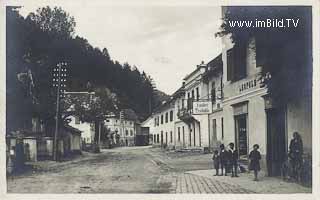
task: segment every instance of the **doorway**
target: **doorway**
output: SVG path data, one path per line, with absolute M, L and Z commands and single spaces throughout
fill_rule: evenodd
M 285 130 L 285 114 L 284 110 L 280 109 L 268 109 L 267 111 L 266 109 L 267 123 L 267 153 L 266 157 L 267 161 L 267 166 L 268 176 L 280 176 L 281 174 L 281 166 L 284 161 L 286 153 Z
M 236 136 L 236 149 L 238 150 L 239 158 L 240 159 L 247 160 L 248 158 L 248 140 L 247 121 L 247 114 L 240 114 L 242 115 L 235 116 L 235 126 L 236 132 L 235 130 Z

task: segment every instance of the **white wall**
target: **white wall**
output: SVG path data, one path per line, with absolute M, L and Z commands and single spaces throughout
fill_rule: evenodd
M 83 141 L 84 139 L 86 143 L 91 143 L 93 140 L 93 134 L 90 127 L 90 123 L 85 122 L 81 122 L 81 120 L 79 124 L 76 124 L 75 122 L 75 118 L 74 116 L 70 116 L 71 121 L 70 121 L 69 125 L 81 131 L 81 137 Z

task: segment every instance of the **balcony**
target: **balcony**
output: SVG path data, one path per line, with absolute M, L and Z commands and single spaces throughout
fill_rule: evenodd
M 192 109 L 182 108 L 178 110 L 178 114 L 177 115 L 179 119 L 187 123 L 189 123 L 193 121 L 194 119 L 194 117 L 192 115 Z

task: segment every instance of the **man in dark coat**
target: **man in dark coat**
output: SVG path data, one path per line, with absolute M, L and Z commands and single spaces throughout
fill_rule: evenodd
M 234 149 L 234 143 L 230 143 L 229 146 L 230 148 L 228 152 L 229 152 L 230 160 L 230 166 L 232 174 L 231 177 L 240 177 L 237 175 L 238 161 L 238 151 Z
M 303 143 L 300 135 L 298 132 L 294 132 L 293 134 L 293 138 L 290 142 L 289 148 L 289 152 L 290 164 L 291 164 L 293 168 L 293 173 L 292 171 L 293 178 L 298 179 L 299 170 L 300 170 L 302 163 L 303 147 Z
M 219 155 L 220 159 L 220 164 L 221 172 L 221 176 L 223 176 L 223 172 L 225 169 L 225 176 L 227 176 L 228 170 L 229 161 L 228 157 L 228 153 L 226 149 L 225 148 L 224 144 L 221 144 L 220 147 L 220 154 L 219 152 L 220 156 Z

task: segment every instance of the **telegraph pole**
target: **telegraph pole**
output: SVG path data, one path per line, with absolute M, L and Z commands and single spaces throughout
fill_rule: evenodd
M 58 151 L 58 139 L 59 129 L 60 111 L 60 101 L 61 97 L 64 97 L 64 94 L 65 90 L 61 90 L 61 88 L 65 88 L 67 86 L 65 85 L 66 79 L 66 69 L 61 67 L 66 67 L 67 65 L 68 64 L 63 62 L 57 64 L 56 68 L 54 68 L 53 79 L 53 87 L 57 87 L 56 107 L 56 117 L 55 130 L 53 146 L 53 160 L 57 161 L 58 159 L 58 155 L 57 157 Z

